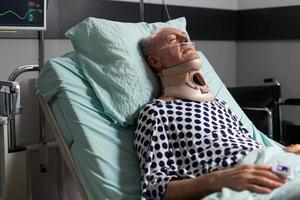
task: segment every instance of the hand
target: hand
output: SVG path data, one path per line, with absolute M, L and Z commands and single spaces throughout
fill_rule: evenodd
M 248 164 L 246 165 L 242 165 L 235 167 L 227 169 L 214 172 L 217 175 L 216 182 L 217 187 L 227 187 L 234 190 L 239 191 L 248 190 L 252 192 L 261 193 L 269 193 L 273 190 L 281 186 L 285 183 L 285 179 L 279 176 L 272 172 L 270 166 L 262 165 Z
M 300 154 L 300 144 L 293 144 L 289 146 L 288 146 L 283 149 L 284 151 L 293 153 L 298 154 Z

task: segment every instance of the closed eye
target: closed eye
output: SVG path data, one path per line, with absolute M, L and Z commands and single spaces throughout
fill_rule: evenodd
M 169 40 L 169 43 L 173 43 L 177 42 L 177 39 L 175 38 L 173 38 Z
M 169 38 L 169 42 L 172 42 L 176 40 L 175 38 L 171 38 L 170 40 Z
M 177 40 L 175 35 L 174 34 L 170 34 L 172 35 L 169 35 L 168 40 L 171 44 L 172 43 L 176 41 Z

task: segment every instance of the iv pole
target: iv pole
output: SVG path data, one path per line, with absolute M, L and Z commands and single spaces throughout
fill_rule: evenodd
M 140 21 L 143 22 L 145 21 L 144 8 L 144 0 L 140 0 Z M 162 0 L 162 3 L 163 5 L 169 21 L 170 19 L 171 21 L 171 18 L 169 14 L 169 12 L 167 6 L 165 2 L 165 0 Z
M 140 21 L 143 22 L 144 22 L 144 0 L 140 0 Z

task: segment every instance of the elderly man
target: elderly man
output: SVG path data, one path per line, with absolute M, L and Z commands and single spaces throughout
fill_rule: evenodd
M 253 140 L 243 125 L 231 111 L 226 107 L 226 103 L 214 98 L 198 69 L 201 63 L 199 56 L 187 34 L 175 28 L 168 27 L 160 30 L 148 38 L 141 41 L 141 47 L 150 67 L 158 73 L 161 79 L 163 93 L 161 97 L 147 104 L 140 112 L 137 128 L 135 134 L 135 143 L 140 162 L 142 177 L 142 199 L 200 199 L 212 193 L 220 191 L 223 186 L 238 191 L 247 190 L 259 193 L 268 193 L 284 184 L 285 179 L 271 171 L 271 167 L 266 165 L 237 165 L 251 151 L 263 148 L 261 144 Z M 294 146 L 286 149 L 293 152 L 299 151 L 299 146 Z

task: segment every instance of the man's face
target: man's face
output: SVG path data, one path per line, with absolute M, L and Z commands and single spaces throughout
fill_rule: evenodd
M 152 41 L 152 50 L 148 57 L 148 61 L 150 65 L 159 71 L 185 62 L 194 59 L 199 58 L 198 54 L 194 47 L 191 43 L 185 44 L 183 42 L 190 42 L 187 34 L 177 29 L 168 27 L 163 29 L 155 35 Z

